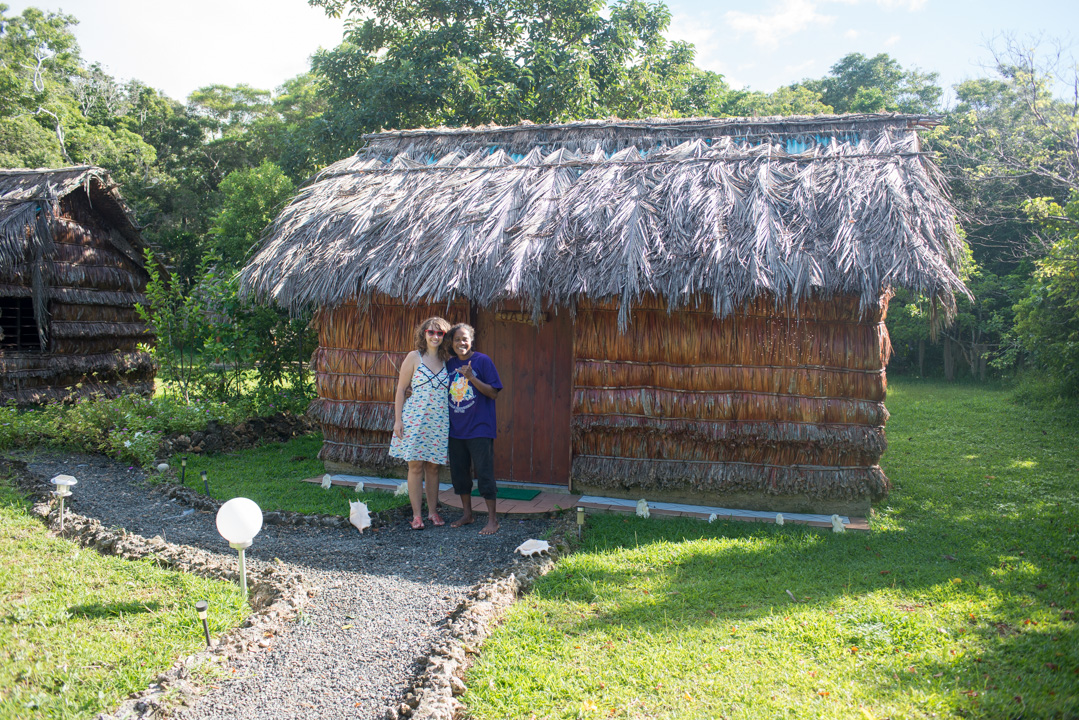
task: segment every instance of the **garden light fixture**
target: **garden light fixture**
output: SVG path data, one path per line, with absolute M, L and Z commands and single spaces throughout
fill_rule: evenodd
M 182 487 L 185 483 L 185 481 L 187 462 L 187 456 L 181 456 L 181 483 Z
M 195 608 L 199 618 L 202 623 L 207 647 L 210 647 L 211 642 L 208 627 L 207 615 L 208 605 L 207 601 L 201 600 L 196 603 Z
M 52 494 L 59 499 L 60 531 L 62 534 L 64 527 L 64 499 L 72 494 L 71 487 L 77 483 L 77 479 L 70 475 L 62 474 L 54 477 L 51 481 L 56 487 Z
M 245 563 L 245 551 L 252 543 L 253 538 L 261 529 L 263 522 L 262 511 L 254 501 L 246 498 L 238 497 L 230 500 L 221 506 L 216 517 L 216 526 L 219 533 L 239 554 L 239 571 L 242 589 L 245 599 L 247 594 Z
M 585 521 L 585 509 L 581 506 L 577 506 L 577 519 L 578 535 L 579 539 L 581 538 Z
M 205 495 L 208 497 L 210 496 L 210 492 L 208 484 L 207 473 L 205 469 L 200 472 L 200 476 L 204 486 Z

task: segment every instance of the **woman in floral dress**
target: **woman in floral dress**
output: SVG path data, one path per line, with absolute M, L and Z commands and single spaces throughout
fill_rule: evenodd
M 408 353 L 401 366 L 395 399 L 395 423 L 389 451 L 389 456 L 408 461 L 407 486 L 413 513 L 412 528 L 418 530 L 424 527 L 422 512 L 425 479 L 429 518 L 434 526 L 445 525 L 437 511 L 439 484 L 439 466 L 447 464 L 448 433 L 449 429 L 448 392 L 449 381 L 445 366 L 449 351 L 442 342 L 451 324 L 439 317 L 432 317 L 422 322 L 414 331 L 415 350 Z M 411 396 L 405 400 L 405 387 L 411 387 Z

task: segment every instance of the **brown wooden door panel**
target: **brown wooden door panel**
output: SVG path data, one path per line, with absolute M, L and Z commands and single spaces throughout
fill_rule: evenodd
M 509 305 L 501 314 L 482 310 L 477 313 L 477 351 L 490 355 L 504 384 L 497 401 L 498 437 L 495 442 L 495 471 L 497 480 L 568 485 L 570 464 L 570 428 L 573 358 L 573 326 L 568 314 L 549 314 L 548 319 L 537 327 L 514 314 L 517 308 Z

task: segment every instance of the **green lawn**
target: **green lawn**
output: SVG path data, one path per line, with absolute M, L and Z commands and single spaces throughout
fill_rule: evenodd
M 210 633 L 216 635 L 238 625 L 248 613 L 238 586 L 161 569 L 149 561 L 130 561 L 103 556 L 65 540 L 49 536 L 41 522 L 29 515 L 27 503 L 0 478 L 0 718 L 7 720 L 34 718 L 91 718 L 102 712 L 110 712 L 131 692 L 142 690 L 178 658 L 204 647 L 204 635 L 193 606 L 200 598 L 210 601 Z
M 1076 538 L 1079 533 L 1079 430 L 1032 408 L 1011 405 L 1004 391 L 893 380 L 888 399 L 890 448 L 882 463 L 895 488 L 876 511 L 872 534 L 835 534 L 788 527 L 590 515 L 581 551 L 560 561 L 508 615 L 468 674 L 465 701 L 473 718 L 766 718 L 1079 717 L 1079 636 L 1074 615 L 1079 591 Z
M 317 484 L 301 482 L 304 478 L 321 477 L 325 472 L 323 463 L 316 458 L 322 444 L 322 433 L 315 433 L 295 438 L 285 443 L 270 443 L 254 448 L 225 454 L 205 455 L 189 454 L 185 484 L 203 491 L 199 471 L 206 470 L 211 496 L 221 501 L 243 496 L 253 500 L 265 511 L 284 510 L 306 513 L 320 513 L 347 516 L 349 512 L 349 501 L 362 500 L 375 512 L 409 504 L 407 497 L 397 497 L 387 492 L 369 492 L 359 493 L 337 486 L 325 491 Z M 170 459 L 170 480 L 178 483 L 180 479 L 180 455 Z

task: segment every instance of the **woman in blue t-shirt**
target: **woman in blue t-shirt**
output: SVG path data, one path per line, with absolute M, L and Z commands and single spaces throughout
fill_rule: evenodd
M 471 469 L 475 469 L 480 495 L 484 498 L 488 512 L 488 522 L 479 534 L 490 535 L 499 529 L 496 511 L 496 488 L 493 463 L 493 442 L 497 433 L 495 399 L 502 386 L 497 370 L 489 357 L 472 349 L 476 333 L 470 325 L 460 323 L 449 329 L 448 340 L 455 357 L 450 357 L 446 364 L 449 381 L 449 408 L 450 422 L 448 455 L 454 491 L 461 499 L 464 515 L 451 524 L 452 528 L 474 523 L 471 501 L 472 483 Z

